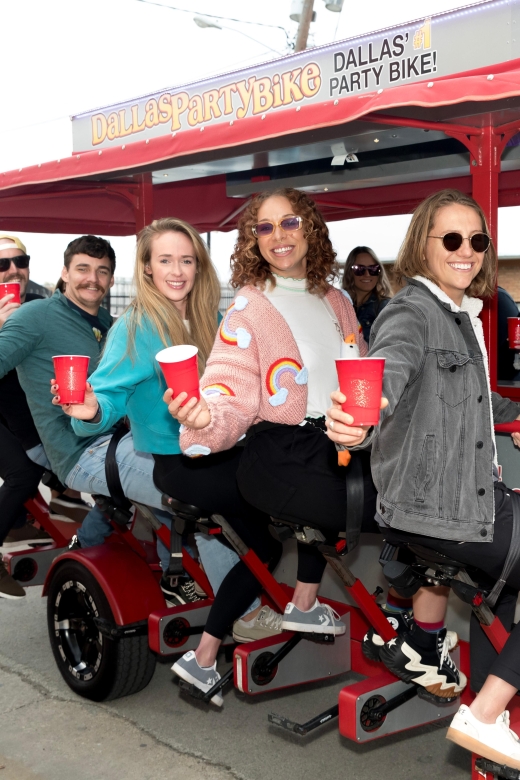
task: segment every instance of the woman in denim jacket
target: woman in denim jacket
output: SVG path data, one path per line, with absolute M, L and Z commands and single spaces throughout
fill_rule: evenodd
M 388 541 L 414 541 L 481 570 L 483 578 L 494 582 L 500 578 L 513 534 L 513 502 L 517 498 L 497 478 L 494 424 L 518 419 L 519 406 L 491 391 L 482 325 L 478 317 L 483 303 L 477 296 L 491 296 L 495 289 L 496 255 L 482 209 L 473 199 L 455 190 L 444 190 L 427 198 L 416 210 L 395 266 L 397 281 L 405 280 L 407 284 L 381 313 L 372 331 L 370 356 L 386 358 L 381 422 L 370 430 L 352 426 L 352 418 L 340 410 L 345 397 L 339 392 L 333 394 L 333 405 L 328 414 L 329 437 L 338 444 L 352 448 L 372 446 L 372 473 L 378 493 L 378 520 Z M 479 667 L 472 677 L 473 688 L 480 691 L 470 707 L 463 705 L 452 722 L 447 738 L 487 758 L 520 770 L 520 743 L 509 727 L 508 703 L 520 687 L 520 626 L 516 626 L 500 655 L 494 654 L 480 629 L 472 633 L 472 661 Z M 380 656 L 399 677 L 423 685 L 435 677 L 450 676 L 450 662 L 443 633 L 432 625 L 429 631 L 412 624 L 411 631 L 386 645 Z M 520 583 L 520 564 L 515 564 L 495 608 L 507 627 L 511 624 Z M 520 444 L 520 435 L 513 435 L 516 444 Z

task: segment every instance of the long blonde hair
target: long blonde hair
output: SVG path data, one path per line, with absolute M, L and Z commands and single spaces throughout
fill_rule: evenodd
M 183 220 L 168 217 L 155 220 L 138 233 L 134 274 L 134 284 L 137 295 L 128 308 L 129 330 L 128 351 L 131 356 L 135 349 L 135 336 L 137 328 L 142 326 L 143 317 L 147 317 L 158 331 L 161 340 L 165 346 L 184 344 L 192 344 L 198 347 L 199 373 L 203 372 L 216 335 L 220 287 L 216 272 L 211 262 L 207 247 L 200 235 L 192 226 Z M 190 332 L 186 327 L 178 310 L 156 287 L 151 276 L 145 272 L 145 266 L 149 264 L 151 259 L 152 242 L 158 236 L 167 232 L 181 232 L 190 239 L 193 245 L 197 262 L 197 271 L 193 287 L 188 295 L 186 313 L 190 326 Z

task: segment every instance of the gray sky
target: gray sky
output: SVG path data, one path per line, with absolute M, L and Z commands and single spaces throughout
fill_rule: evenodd
M 263 61 L 287 52 L 285 33 L 281 30 L 223 20 L 218 23 L 226 29 L 199 29 L 192 20 L 195 15 L 211 14 L 284 27 L 293 39 L 297 25 L 288 18 L 292 0 L 156 0 L 158 6 L 135 0 L 21 0 L 5 2 L 1 5 L 3 69 L 0 134 L 0 172 L 68 156 L 71 152 L 70 116 L 97 107 Z M 327 11 L 322 0 L 314 0 L 318 19 L 312 27 L 309 45 L 319 45 L 471 4 L 462 0 L 373 0 L 364 3 L 345 0 L 342 14 Z M 335 249 L 343 260 L 354 244 L 371 245 L 383 259 L 394 257 L 408 224 L 408 217 L 383 217 L 330 224 Z M 39 282 L 55 281 L 60 273 L 64 248 L 72 236 L 45 234 L 22 234 L 32 258 L 32 277 Z M 515 208 L 500 210 L 500 254 L 513 254 L 518 251 L 515 227 L 520 215 Z M 226 279 L 234 234 L 212 234 L 212 253 L 222 279 Z M 117 276 L 132 276 L 135 237 L 112 239 L 118 259 Z M 168 10 L 166 2 L 188 12 Z

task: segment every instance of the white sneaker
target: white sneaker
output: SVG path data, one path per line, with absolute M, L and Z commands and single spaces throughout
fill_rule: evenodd
M 515 769 L 520 769 L 520 742 L 517 734 L 509 728 L 509 712 L 505 711 L 499 715 L 494 724 L 485 724 L 475 718 L 468 706 L 462 705 L 452 721 L 447 733 L 447 738 L 453 742 L 484 758 Z
M 233 625 L 233 637 L 237 642 L 246 643 L 270 637 L 282 633 L 282 616 L 272 610 L 269 606 L 265 605 L 254 618 L 249 621 L 245 621 L 241 619 L 236 620 Z
M 316 599 L 315 603 L 311 609 L 307 611 L 302 611 L 297 608 L 294 603 L 290 602 L 286 605 L 281 626 L 282 630 L 324 634 L 343 635 L 346 630 L 345 624 L 340 620 L 340 616 L 328 604 L 322 604 Z

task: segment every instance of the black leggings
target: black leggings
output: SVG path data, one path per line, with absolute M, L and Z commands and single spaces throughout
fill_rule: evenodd
M 289 521 L 318 527 L 332 544 L 336 541 L 338 532 L 346 530 L 346 480 L 348 476 L 348 468 L 338 466 L 336 448 L 323 431 L 311 425 L 299 426 L 280 425 L 254 434 L 246 445 L 237 475 L 238 484 L 242 494 L 249 503 L 276 519 Z M 298 581 L 320 584 L 326 564 L 325 560 L 316 547 L 298 543 Z M 362 532 L 375 532 L 379 530 L 374 520 L 376 494 L 370 471 L 370 455 L 361 452 L 364 478 L 365 501 Z
M 236 474 L 243 449 L 235 448 L 224 452 L 193 459 L 180 455 L 155 455 L 154 481 L 158 489 L 179 500 L 196 506 L 208 514 L 219 513 L 225 517 L 248 547 L 252 548 L 272 571 L 281 557 L 282 545 L 272 537 L 268 530 L 269 516 L 249 505 L 240 494 L 236 481 Z M 226 575 L 217 593 L 206 624 L 206 632 L 221 640 L 235 619 L 242 615 L 261 590 L 261 585 L 241 560 Z
M 0 547 L 3 543 L 5 538 L 24 512 L 24 503 L 30 498 L 35 496 L 44 469 L 31 461 L 28 457 L 19 439 L 4 425 L 0 421 L 0 476 L 4 481 L 0 489 Z
M 409 533 L 391 528 L 381 529 L 386 539 L 391 543 L 402 541 L 418 544 L 435 550 L 467 565 L 471 576 L 483 587 L 490 588 L 500 576 L 510 545 L 513 519 L 511 501 L 520 499 L 502 483 L 496 482 L 494 491 L 495 509 L 494 533 L 492 542 L 462 543 Z M 515 626 L 501 653 L 497 655 L 473 613 L 471 618 L 470 635 L 471 687 L 474 691 L 480 690 L 487 676 L 492 673 L 520 690 L 520 623 Z M 520 562 L 517 563 L 509 577 L 493 611 L 501 620 L 508 631 L 512 629 L 518 592 L 520 591 Z

